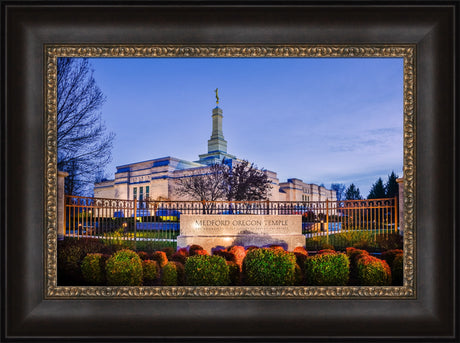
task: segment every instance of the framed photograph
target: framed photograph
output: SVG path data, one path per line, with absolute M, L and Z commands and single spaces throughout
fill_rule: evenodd
M 451 204 L 455 203 L 454 142 L 455 132 L 454 53 L 456 4 L 379 6 L 290 4 L 196 3 L 145 3 L 134 6 L 115 4 L 20 5 L 13 2 L 3 2 L 4 52 L 2 176 L 4 224 L 3 339 L 172 340 L 299 340 L 376 340 L 456 340 L 455 303 L 455 212 Z M 402 160 L 399 191 L 392 199 L 379 202 L 376 183 L 365 201 L 349 195 L 353 204 L 342 201 L 330 187 L 295 178 L 284 179 L 283 171 L 263 170 L 270 195 L 241 198 L 231 180 L 246 156 L 233 156 L 223 135 L 224 90 L 211 87 L 212 132 L 207 151 L 197 152 L 197 160 L 145 155 L 152 143 L 156 155 L 169 136 L 140 140 L 128 124 L 147 118 L 136 114 L 142 102 L 140 75 L 152 75 L 151 87 L 178 109 L 182 98 L 196 104 L 197 90 L 203 86 L 202 74 L 215 73 L 212 81 L 226 80 L 229 69 L 235 89 L 250 90 L 245 83 L 254 78 L 254 96 L 262 100 L 264 92 L 278 94 L 304 86 L 316 89 L 326 111 L 320 111 L 332 139 L 337 140 L 336 123 L 345 119 L 326 115 L 347 108 L 348 100 L 369 113 L 361 117 L 354 112 L 346 122 L 362 121 L 362 134 L 382 135 L 399 147 Z M 84 96 L 65 93 L 66 80 L 88 66 L 86 61 L 98 65 L 90 74 L 105 70 L 99 81 L 111 86 L 111 99 L 126 97 L 126 115 L 116 113 L 121 104 L 113 103 L 112 112 L 128 151 L 114 166 L 107 179 L 102 167 L 109 163 L 102 151 L 110 145 L 110 133 L 100 145 L 92 138 L 79 146 L 62 136 L 63 129 L 77 126 L 84 133 L 83 118 L 70 123 L 59 114 L 72 99 L 78 104 Z M 352 250 L 364 246 L 371 252 L 366 263 L 384 263 L 389 273 L 394 260 L 383 262 L 382 237 L 401 236 L 400 282 L 361 280 L 351 262 L 344 281 L 319 282 L 294 275 L 295 253 L 299 237 L 316 248 L 315 257 L 353 260 Z M 88 279 L 84 273 L 75 278 L 59 254 L 64 237 L 68 241 L 99 241 L 110 247 L 112 255 L 94 254 L 85 263 L 93 278 L 99 261 L 113 265 L 129 244 L 140 268 L 158 268 L 167 252 L 177 280 L 168 284 L 165 276 L 126 283 L 112 279 Z M 252 246 L 271 246 L 263 251 L 292 260 L 292 282 L 286 277 L 277 282 L 260 281 L 250 269 L 250 258 L 238 265 L 232 246 L 245 247 L 247 256 L 253 252 Z M 186 282 L 177 281 L 182 256 L 171 257 L 181 247 L 189 261 L 207 260 L 211 252 L 222 262 L 228 278 L 214 282 L 192 281 L 203 267 L 184 262 Z M 221 162 L 217 176 L 228 175 L 220 196 L 203 195 L 184 180 L 212 174 Z M 256 125 L 238 138 L 276 135 L 263 120 L 279 125 L 289 123 L 289 118 L 268 113 L 246 122 Z M 199 132 L 187 116 L 172 110 L 173 115 L 151 119 L 159 123 L 155 130 L 166 131 L 168 121 Z M 360 62 L 334 91 L 326 75 L 339 74 L 337 63 Z M 393 127 L 392 110 L 384 99 L 399 88 L 400 129 Z M 75 162 L 100 172 L 91 184 L 78 183 Z M 359 137 L 360 130 L 338 140 L 343 149 L 355 144 L 377 144 Z M 100 150 L 100 159 L 90 166 L 87 159 L 70 157 L 72 151 Z M 373 117 L 364 94 L 355 89 L 353 83 L 367 89 L 370 98 L 380 99 L 371 105 L 388 114 Z M 278 235 L 276 225 L 293 227 L 289 220 L 298 220 L 300 232 Z M 255 106 L 264 111 L 298 111 L 295 106 L 278 105 Z M 387 156 L 370 149 L 369 158 L 384 164 Z M 283 68 L 284 79 L 274 75 L 282 63 L 291 63 L 292 74 Z M 308 135 L 300 124 L 302 116 L 290 117 L 298 122 L 299 139 Z M 360 231 L 371 233 L 376 244 L 370 247 Z M 233 265 L 242 275 L 231 279 L 229 271 Z M 276 146 L 266 143 L 265 149 L 276 157 Z M 185 88 L 176 92 L 167 91 L 175 82 Z M 97 98 L 84 104 L 98 111 Z M 148 68 L 161 61 L 163 73 Z M 318 168 L 324 183 L 334 183 Z M 295 79 L 307 77 L 306 70 L 313 75 L 301 84 Z M 217 226 L 224 227 L 225 234 L 215 235 Z M 389 82 L 391 70 L 395 73 L 396 85 Z M 324 63 L 305 68 L 305 61 Z M 65 80 L 65 69 L 77 65 Z M 197 137 L 184 130 L 180 138 Z M 259 67 L 261 60 L 278 66 Z M 84 80 L 78 77 L 74 87 L 82 87 Z M 358 232 L 360 238 L 353 242 L 349 236 Z M 193 145 L 183 141 L 184 153 Z M 338 236 L 350 239 L 340 246 Z M 296 96 L 305 103 L 305 91 Z M 129 147 L 130 139 L 142 141 Z M 368 79 L 359 77 L 366 69 Z M 393 70 L 384 64 L 395 63 Z M 331 248 L 344 253 L 319 249 Z

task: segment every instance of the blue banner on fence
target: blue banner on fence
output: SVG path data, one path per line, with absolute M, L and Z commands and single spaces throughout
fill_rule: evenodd
M 165 231 L 170 230 L 179 231 L 179 222 L 143 222 L 141 223 L 137 223 L 136 228 L 136 229 L 141 231 L 144 230 L 148 230 Z

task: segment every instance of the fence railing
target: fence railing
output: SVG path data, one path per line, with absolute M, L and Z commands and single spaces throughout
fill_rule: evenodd
M 336 244 L 339 237 L 356 236 L 355 241 L 362 234 L 375 240 L 382 235 L 386 236 L 391 233 L 398 231 L 398 214 L 396 198 L 364 200 L 326 201 L 175 201 L 147 201 L 110 199 L 73 196 L 65 196 L 65 236 L 76 237 L 90 237 L 108 240 L 129 240 L 137 242 L 153 242 L 158 246 L 174 246 L 180 229 L 180 215 L 185 214 L 211 214 L 234 215 L 245 214 L 262 215 L 302 215 L 302 230 L 306 237 L 307 244 L 321 244 L 328 243 L 333 237 Z

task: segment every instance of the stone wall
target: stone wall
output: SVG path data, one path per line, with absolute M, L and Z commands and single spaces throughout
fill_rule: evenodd
M 305 237 L 302 233 L 301 215 L 181 215 L 180 222 L 180 235 L 177 239 L 177 247 L 181 248 L 196 244 L 201 246 L 210 253 L 215 247 L 228 247 L 233 245 L 250 246 L 257 246 L 261 247 L 273 245 L 279 245 L 290 251 L 297 247 L 305 245 Z

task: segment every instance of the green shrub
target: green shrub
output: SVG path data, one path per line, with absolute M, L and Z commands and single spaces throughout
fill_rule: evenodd
M 355 230 L 346 231 L 339 233 L 330 233 L 329 236 L 319 236 L 306 239 L 306 248 L 309 250 L 316 250 L 319 246 L 323 249 L 334 247 L 334 249 L 340 249 L 344 247 L 350 247 L 356 244 L 361 245 L 365 245 L 367 249 L 374 251 L 379 249 L 378 244 L 374 241 L 375 234 L 371 231 L 360 229 Z
M 376 242 L 379 247 L 382 251 L 399 249 L 403 249 L 403 236 L 397 232 L 393 232 L 395 233 L 385 234 L 377 234 L 376 238 Z
M 178 262 L 171 261 L 164 266 L 161 271 L 161 284 L 164 286 L 175 286 L 184 284 L 184 268 L 182 264 Z
M 159 276 L 159 273 L 160 269 L 158 265 L 157 261 L 149 260 L 148 259 L 142 261 L 143 275 L 143 284 L 146 285 L 154 285 Z
M 142 262 L 138 255 L 133 251 L 126 249 L 117 252 L 108 259 L 106 266 L 106 276 L 108 285 L 129 286 L 138 286 L 142 285 L 143 275 Z
M 294 285 L 295 281 L 295 269 L 296 259 L 293 253 L 285 252 L 287 251 L 268 249 L 265 248 L 261 249 L 255 249 L 248 251 L 243 262 L 243 270 L 244 280 L 247 285 L 281 286 Z
M 99 239 L 85 238 L 78 239 L 72 238 L 66 238 L 62 241 L 58 241 L 57 254 L 57 263 L 58 285 L 80 285 L 84 284 L 84 281 L 81 269 L 81 264 L 85 256 L 90 253 L 110 253 L 110 251 Z
M 393 261 L 391 269 L 392 275 L 392 284 L 396 286 L 402 286 L 403 284 L 403 263 L 404 257 L 403 259 L 403 254 L 399 254 L 397 255 L 396 255 Z
M 296 253 L 298 253 L 308 256 L 308 251 L 303 247 L 298 247 L 294 248 L 293 252 Z
M 196 255 L 196 251 L 201 250 L 205 250 L 199 245 L 194 245 L 196 244 L 192 245 L 191 245 L 188 250 L 190 256 Z
M 336 251 L 333 249 L 323 249 L 319 251 L 318 250 L 318 254 L 336 254 Z
M 248 246 L 245 248 L 246 252 L 253 250 L 260 249 L 258 246 L 250 245 L 252 246 Z
M 185 285 L 185 269 L 184 264 L 177 262 L 172 262 L 174 263 L 176 267 L 177 275 L 178 285 Z
M 298 266 L 304 266 L 306 260 L 308 256 L 308 253 L 305 248 L 301 247 L 296 247 L 293 252 L 296 258 L 296 264 L 298 264 Z
M 206 250 L 202 249 L 196 249 L 195 251 L 194 249 L 193 256 L 198 255 L 209 255 L 209 254 Z
M 281 250 L 285 251 L 284 247 L 280 245 L 274 244 L 273 244 L 268 247 L 271 249 L 277 250 Z
M 107 246 L 112 246 L 113 248 L 118 250 L 123 249 L 134 249 L 135 247 L 135 241 L 125 238 L 130 238 L 130 234 L 127 232 L 126 233 L 124 228 L 120 228 L 112 232 L 106 232 L 103 234 L 104 238 L 103 237 L 102 242 Z
M 187 256 L 178 252 L 177 252 L 173 254 L 171 258 L 171 261 L 175 261 L 181 263 L 185 265 L 185 264 L 187 257 Z
M 142 259 L 140 260 L 148 260 L 150 256 L 147 252 L 143 251 L 139 251 L 137 252 L 138 256 Z
M 235 256 L 235 263 L 239 266 L 240 270 L 241 271 L 244 258 L 245 258 L 247 252 L 243 246 L 231 246 L 231 247 L 227 249 L 227 251 Z
M 355 263 L 355 265 L 357 261 L 362 255 L 366 255 L 370 254 L 365 250 L 359 249 L 357 249 L 353 247 L 348 247 L 350 248 L 346 248 L 346 253 L 349 258 L 351 263 Z
M 86 255 L 82 262 L 81 267 L 82 274 L 84 279 L 88 284 L 95 285 L 103 285 L 105 282 L 105 267 L 106 259 L 103 254 L 97 253 L 93 253 L 95 254 L 90 254 Z
M 374 248 L 369 241 L 364 239 L 365 240 L 361 240 L 353 244 L 353 248 L 354 247 L 358 249 L 366 250 L 367 251 L 371 250 L 375 250 Z
M 162 268 L 168 263 L 168 259 L 166 253 L 162 251 L 157 251 L 152 254 L 151 259 L 157 261 L 158 264 L 160 268 Z
M 219 250 L 215 250 L 213 253 L 214 256 L 219 256 L 223 257 L 226 261 L 235 262 L 236 265 L 236 256 L 232 253 L 228 251 L 225 249 L 221 249 Z
M 174 249 L 171 247 L 165 247 L 161 249 L 161 251 L 165 252 L 166 256 L 167 256 L 168 260 L 171 259 L 172 255 L 175 253 L 175 249 Z
M 386 286 L 391 285 L 391 270 L 386 262 L 370 255 L 363 254 L 357 261 L 357 278 L 359 285 L 366 286 Z
M 187 248 L 181 248 L 177 250 L 176 253 L 181 254 L 187 257 L 189 256 L 189 254 Z
M 403 254 L 403 250 L 399 249 L 392 249 L 394 250 L 389 250 L 382 253 L 381 255 L 381 259 L 385 260 L 392 269 L 394 259 L 397 255 L 401 255 Z
M 306 283 L 307 285 L 320 286 L 343 286 L 348 283 L 349 275 L 349 258 L 344 254 L 327 251 L 327 252 L 308 257 L 305 263 L 305 271 L 304 271 Z
M 360 258 L 364 255 L 368 255 L 368 252 L 364 250 L 353 248 L 355 247 L 349 247 L 347 248 L 346 249 L 346 253 L 349 259 L 350 263 L 349 284 L 352 285 L 359 285 L 358 276 L 358 272 L 357 263 L 359 259 Z
M 186 285 L 199 286 L 224 286 L 230 284 L 229 267 L 223 257 L 214 255 L 215 256 L 203 255 L 195 255 L 188 258 L 185 265 Z
M 305 277 L 304 273 L 302 270 L 302 269 L 298 263 L 296 263 L 295 268 L 295 285 L 298 286 L 302 285 Z
M 228 264 L 229 270 L 230 285 L 235 286 L 240 284 L 240 268 L 235 262 L 231 261 L 226 261 L 227 266 Z
M 330 250 L 335 251 L 335 249 L 334 245 L 326 243 L 323 243 L 321 246 L 321 250 Z

